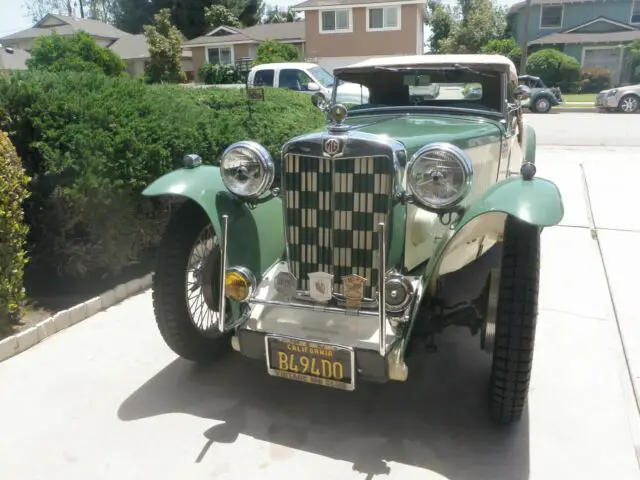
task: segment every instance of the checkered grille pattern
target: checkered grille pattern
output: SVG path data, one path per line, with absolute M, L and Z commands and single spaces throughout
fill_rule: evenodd
M 368 157 L 331 159 L 292 155 L 286 155 L 284 159 L 284 196 L 286 216 L 286 236 L 288 244 L 290 270 L 299 280 L 298 288 L 309 290 L 309 273 L 323 271 L 333 275 L 334 291 L 343 294 L 342 277 L 349 274 L 357 274 L 367 279 L 364 290 L 365 297 L 373 298 L 377 281 L 379 260 L 377 226 L 380 221 L 389 224 L 389 211 L 394 171 L 392 161 L 385 157 Z

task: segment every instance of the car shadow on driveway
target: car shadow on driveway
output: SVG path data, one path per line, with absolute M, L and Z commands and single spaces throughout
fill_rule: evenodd
M 498 427 L 491 424 L 486 413 L 486 390 L 490 361 L 489 356 L 480 351 L 478 337 L 472 337 L 467 330 L 450 329 L 440 336 L 438 354 L 422 354 L 409 364 L 409 380 L 405 383 L 391 382 L 385 385 L 361 383 L 354 392 L 345 392 L 268 376 L 264 364 L 233 355 L 211 366 L 196 366 L 180 359 L 173 361 L 129 396 L 119 408 L 118 415 L 122 421 L 132 421 L 169 413 L 183 413 L 216 421 L 214 425 L 198 435 L 203 435 L 202 450 L 194 453 L 194 462 L 206 461 L 207 455 L 215 455 L 215 444 L 235 442 L 240 434 L 271 443 L 272 460 L 283 459 L 293 454 L 286 447 L 352 463 L 355 471 L 363 473 L 369 478 L 390 473 L 389 461 L 431 470 L 451 480 L 517 480 L 529 478 L 529 424 L 526 410 L 520 423 L 509 427 Z

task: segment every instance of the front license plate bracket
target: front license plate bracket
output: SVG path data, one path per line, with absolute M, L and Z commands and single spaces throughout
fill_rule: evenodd
M 338 345 L 308 341 L 296 338 L 276 335 L 265 335 L 265 354 L 268 373 L 273 376 L 344 390 L 355 390 L 355 353 L 353 348 Z

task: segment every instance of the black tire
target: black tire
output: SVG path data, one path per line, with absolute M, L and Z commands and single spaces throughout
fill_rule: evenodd
M 535 100 L 534 109 L 535 113 L 548 113 L 551 109 L 551 102 L 549 98 L 545 97 L 540 97 Z
M 152 281 L 153 306 L 157 325 L 162 337 L 171 350 L 184 359 L 199 363 L 209 363 L 218 359 L 231 350 L 230 334 L 221 334 L 216 330 L 203 331 L 196 326 L 192 319 L 187 302 L 186 281 L 187 268 L 191 252 L 199 235 L 206 228 L 211 226 L 210 221 L 202 209 L 193 202 L 187 201 L 174 213 L 169 221 L 159 248 L 156 266 Z M 220 280 L 215 280 L 213 285 L 218 285 Z M 206 309 L 208 305 L 204 304 L 202 308 Z
M 631 94 L 627 94 L 621 98 L 618 107 L 621 112 L 629 114 L 637 112 L 640 106 L 640 99 L 638 96 Z
M 500 270 L 499 292 L 495 322 L 495 332 L 489 388 L 489 412 L 492 421 L 499 424 L 507 424 L 517 421 L 521 418 L 528 395 L 533 358 L 537 317 L 540 268 L 540 229 L 508 216 L 504 236 L 502 263 Z

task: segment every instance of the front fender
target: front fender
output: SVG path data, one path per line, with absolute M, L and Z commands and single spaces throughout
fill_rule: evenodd
M 246 204 L 230 193 L 223 184 L 218 166 L 202 165 L 196 168 L 175 170 L 159 178 L 146 188 L 142 193 L 149 197 L 167 195 L 182 196 L 195 202 L 206 212 L 217 234 L 221 233 L 222 215 L 228 215 L 228 238 L 227 257 L 229 266 L 240 265 L 250 269 L 259 281 L 263 273 L 277 260 L 281 258 L 285 250 L 282 201 L 276 197 L 259 205 L 254 209 L 249 209 Z
M 472 205 L 454 229 L 459 230 L 476 217 L 488 212 L 501 212 L 515 217 L 527 223 L 541 227 L 546 227 L 559 224 L 564 216 L 564 207 L 562 197 L 558 188 L 553 182 L 542 178 L 534 178 L 530 180 L 525 180 L 520 176 L 507 179 L 495 184 L 486 192 L 484 196 Z

